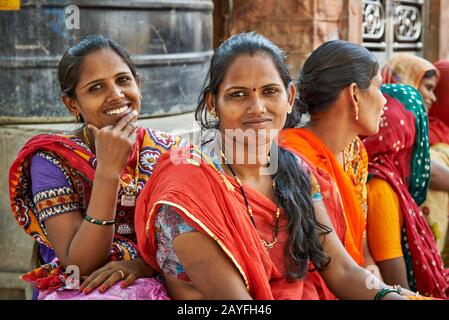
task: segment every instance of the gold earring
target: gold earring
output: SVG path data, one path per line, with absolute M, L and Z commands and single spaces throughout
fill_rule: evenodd
M 211 116 L 214 118 L 218 117 L 217 116 L 216 109 L 216 100 L 214 96 L 213 98 L 212 105 L 212 109 L 210 111 Z
M 76 115 L 75 118 L 75 123 L 78 124 L 81 122 L 81 118 L 80 115 Z
M 357 105 L 355 111 L 356 115 L 355 118 L 357 122 L 359 120 L 359 116 L 358 112 L 359 112 L 358 106 Z
M 288 105 L 287 110 L 287 114 L 290 114 L 292 111 L 292 105 L 289 104 L 291 103 L 287 103 Z
M 214 118 L 218 117 L 217 116 L 215 106 L 210 110 L 211 117 L 212 116 Z

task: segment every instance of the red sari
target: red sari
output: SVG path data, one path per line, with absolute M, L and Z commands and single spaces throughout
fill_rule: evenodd
M 384 112 L 384 123 L 393 124 L 381 126 L 378 133 L 365 139 L 364 143 L 369 154 L 369 172 L 373 175 L 387 181 L 394 190 L 398 196 L 405 229 L 406 243 L 403 243 L 404 256 L 407 264 L 413 271 L 413 276 L 416 283 L 416 288 L 421 294 L 438 298 L 449 299 L 449 270 L 445 269 L 429 227 L 417 204 L 408 190 L 408 178 L 410 174 L 410 163 L 416 138 L 415 119 L 413 113 L 406 110 L 400 101 L 384 93 L 387 100 L 387 107 Z M 405 124 L 400 126 L 399 122 Z
M 437 143 L 442 143 L 449 144 L 449 60 L 443 60 L 435 63 L 435 67 L 439 72 L 440 77 L 435 90 L 436 101 L 429 110 L 429 128 L 430 144 L 433 145 Z
M 251 188 L 245 186 L 245 192 L 252 207 L 257 230 L 253 225 L 248 215 L 244 200 L 238 185 L 233 178 L 221 174 L 211 161 L 195 148 L 191 146 L 176 162 L 167 154 L 161 157 L 151 179 L 139 196 L 136 209 L 135 222 L 139 248 L 144 260 L 157 270 L 160 270 L 156 260 L 157 244 L 154 220 L 159 207 L 164 204 L 173 206 L 186 222 L 200 232 L 215 240 L 240 273 L 253 299 L 335 299 L 317 272 L 309 272 L 305 279 L 288 282 L 285 273 L 285 244 L 288 237 L 285 214 L 282 210 L 277 244 L 268 253 L 260 239 L 271 239 L 275 223 L 276 204 Z
M 89 204 L 96 163 L 96 157 L 91 151 L 74 141 L 75 136 L 59 134 L 41 134 L 30 139 L 21 150 L 10 168 L 9 177 L 9 184 L 10 202 L 13 213 L 20 227 L 38 243 L 52 249 L 52 246 L 37 218 L 38 207 L 34 202 L 31 188 L 30 169 L 31 158 L 38 151 L 43 151 L 52 155 L 60 161 L 61 166 L 73 182 L 75 193 L 71 195 L 56 196 L 46 201 L 46 205 L 62 205 L 73 202 L 83 202 L 86 209 Z M 134 180 L 137 157 L 137 152 L 139 153 L 138 190 L 142 189 L 148 179 L 159 156 L 171 148 L 178 146 L 181 140 L 164 133 L 149 129 L 139 128 L 135 144 L 121 178 L 127 182 Z M 63 280 L 66 276 L 56 260 L 26 274 L 22 278 L 27 281 L 31 282 L 39 289 L 55 289 L 63 285 Z M 139 256 L 134 234 L 126 235 L 115 234 L 109 256 L 110 261 L 135 259 Z M 120 218 L 133 222 L 134 207 L 121 207 L 118 203 L 116 211 L 121 211 L 124 216 Z M 131 219 L 127 219 L 127 215 L 131 215 Z

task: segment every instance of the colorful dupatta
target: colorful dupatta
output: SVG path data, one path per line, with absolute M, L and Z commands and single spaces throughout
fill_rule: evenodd
M 68 197 L 55 194 L 53 198 L 45 200 L 54 206 L 63 205 L 67 202 L 79 201 L 84 204 L 82 208 L 86 209 L 90 200 L 90 195 L 95 172 L 96 160 L 95 155 L 87 148 L 76 142 L 76 136 L 65 134 L 42 134 L 31 138 L 19 152 L 10 169 L 9 176 L 9 184 L 10 202 L 13 213 L 20 227 L 38 243 L 52 249 L 52 245 L 48 239 L 43 225 L 41 225 L 37 217 L 37 209 L 33 199 L 30 176 L 30 165 L 32 156 L 38 151 L 43 151 L 50 154 L 59 160 L 61 167 L 74 184 L 75 194 Z M 137 156 L 139 150 L 138 179 L 138 193 L 142 188 L 148 179 L 159 156 L 173 147 L 177 147 L 182 140 L 164 133 L 149 129 L 139 128 L 135 144 L 129 160 L 122 174 L 122 181 L 134 181 Z M 26 281 L 32 282 L 37 289 L 55 289 L 63 285 L 66 276 L 56 260 L 29 273 L 25 274 L 22 278 Z M 140 256 L 134 240 L 134 234 L 128 237 L 116 234 L 111 248 L 109 257 L 111 261 L 135 259 Z
M 422 58 L 408 54 L 399 54 L 390 60 L 382 70 L 382 74 L 385 84 L 406 84 L 418 89 L 424 75 L 427 71 L 434 70 L 436 71 L 438 83 L 435 89 L 435 93 L 437 100 L 432 106 L 429 111 L 429 136 L 431 145 L 442 142 L 449 144 L 449 112 L 446 107 L 449 101 L 449 61 L 439 61 L 434 65 L 430 62 Z
M 347 231 L 343 242 L 346 249 L 351 256 L 359 265 L 363 265 L 364 261 L 363 252 L 363 240 L 366 225 L 365 214 L 357 196 L 354 182 L 349 178 L 333 153 L 319 138 L 310 131 L 304 128 L 295 128 L 291 129 L 286 129 L 281 132 L 279 140 L 279 145 L 293 151 L 296 155 L 306 158 L 314 166 L 322 169 L 328 173 L 336 184 L 339 195 L 344 211 L 342 223 L 346 223 Z
M 429 145 L 426 139 L 426 111 L 421 97 L 417 91 L 410 86 L 400 85 L 385 85 L 381 88 L 387 101 L 379 132 L 363 140 L 369 156 L 369 171 L 371 175 L 378 177 L 388 182 L 395 191 L 399 199 L 404 224 L 403 239 L 402 244 L 407 267 L 409 283 L 412 290 L 418 290 L 421 294 L 438 298 L 449 298 L 449 270 L 445 269 L 428 225 L 418 206 L 417 202 L 422 200 L 427 188 L 430 175 Z
M 404 53 L 397 54 L 391 59 L 390 59 L 382 69 L 382 76 L 385 84 L 406 84 L 418 89 L 422 79 L 425 73 L 430 70 L 435 70 L 437 73 L 437 78 L 439 78 L 439 72 L 432 63 L 427 60 L 420 57 Z
M 200 232 L 216 241 L 226 255 L 240 273 L 253 299 L 335 299 L 317 272 L 309 272 L 304 280 L 287 281 L 285 273 L 285 244 L 288 237 L 285 214 L 282 209 L 278 238 L 279 242 L 268 253 L 260 239 L 271 239 L 275 221 L 274 215 L 277 205 L 249 187 L 245 187 L 245 192 L 252 207 L 257 229 L 253 225 L 248 215 L 244 199 L 234 179 L 219 172 L 213 161 L 195 147 L 191 147 L 183 150 L 179 156 L 166 154 L 162 156 L 152 177 L 139 196 L 136 209 L 135 222 L 139 248 L 144 259 L 156 270 L 160 270 L 156 259 L 157 245 L 154 219 L 161 205 L 172 205 L 185 221 Z

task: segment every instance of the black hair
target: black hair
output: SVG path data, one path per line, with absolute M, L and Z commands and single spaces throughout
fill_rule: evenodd
M 67 50 L 61 59 L 58 66 L 58 75 L 61 92 L 71 98 L 76 98 L 75 89 L 79 81 L 79 76 L 80 68 L 85 57 L 88 54 L 101 49 L 111 49 L 118 55 L 119 55 L 128 66 L 135 79 L 139 80 L 139 75 L 136 70 L 136 68 L 130 57 L 129 52 L 124 48 L 118 45 L 118 44 L 102 35 L 97 35 L 89 35 L 83 38 L 78 42 Z
M 299 96 L 297 103 L 301 114 L 308 113 L 312 115 L 325 111 L 335 101 L 342 90 L 350 84 L 355 83 L 363 90 L 367 89 L 370 85 L 372 80 L 379 71 L 379 65 L 375 55 L 362 46 L 357 44 L 339 40 L 335 40 L 324 43 L 312 53 L 305 62 L 298 79 L 298 86 Z
M 311 186 L 309 174 L 304 171 L 298 164 L 297 158 L 289 151 L 279 148 L 278 159 L 278 171 L 272 176 L 275 183 L 275 192 L 278 205 L 285 210 L 288 222 L 289 237 L 285 249 L 287 273 L 287 278 L 291 280 L 304 278 L 308 270 L 309 261 L 313 263 L 316 269 L 321 270 L 328 265 L 330 258 L 324 252 L 318 235 L 331 232 L 331 230 L 317 221 L 311 195 Z M 196 119 L 204 129 L 218 128 L 219 123 L 208 118 L 206 104 L 206 98 L 208 94 L 217 95 L 219 86 L 223 80 L 229 67 L 238 56 L 247 55 L 264 54 L 272 59 L 287 91 L 292 81 L 288 66 L 285 61 L 286 57 L 285 53 L 268 39 L 254 32 L 236 34 L 224 42 L 215 50 L 203 90 L 200 96 L 195 114 Z M 288 116 L 284 128 L 294 127 L 300 118 L 298 112 L 292 111 Z
M 435 69 L 430 70 L 426 71 L 423 77 L 423 79 L 429 79 L 437 76 L 437 73 Z

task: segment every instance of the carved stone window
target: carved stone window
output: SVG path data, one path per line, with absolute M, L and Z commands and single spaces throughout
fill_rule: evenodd
M 423 54 L 424 19 L 426 8 L 426 4 L 425 0 L 363 0 L 364 6 L 363 22 L 362 26 L 363 38 L 363 45 L 375 53 L 382 60 L 389 59 L 394 52 L 399 51 L 408 51 L 419 55 Z

